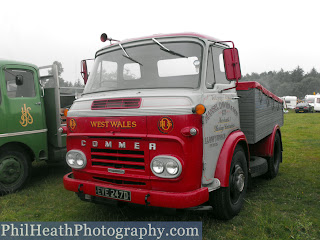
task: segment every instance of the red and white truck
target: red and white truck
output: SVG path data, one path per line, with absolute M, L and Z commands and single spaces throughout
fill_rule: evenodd
M 277 175 L 282 157 L 282 145 L 280 128 L 283 124 L 282 100 L 256 82 L 238 82 L 241 75 L 237 49 L 224 42 L 208 36 L 192 33 L 158 35 L 122 41 L 113 40 L 104 34 L 100 37 L 103 41 L 110 40 L 110 44 L 96 52 L 93 68 L 88 79 L 86 60 L 82 62 L 82 71 L 86 85 L 83 95 L 72 104 L 67 117 L 67 151 L 66 160 L 73 171 L 64 176 L 64 185 L 66 189 L 77 193 L 81 200 L 96 202 L 106 202 L 110 199 L 144 205 L 171 208 L 187 208 L 207 204 L 211 204 L 215 216 L 221 219 L 229 219 L 238 214 L 244 202 L 249 178 L 264 175 L 272 178 Z

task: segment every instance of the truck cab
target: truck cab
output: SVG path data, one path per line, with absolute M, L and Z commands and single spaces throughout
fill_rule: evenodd
M 41 78 L 48 79 L 52 78 L 56 83 L 58 78 L 56 66 L 54 65 L 45 67 L 51 69 L 51 75 L 40 76 L 38 67 L 32 64 L 5 60 L 0 60 L 0 114 L 1 118 L 0 125 L 0 194 L 4 194 L 16 191 L 22 188 L 30 177 L 31 173 L 31 162 L 45 160 L 49 162 L 61 161 L 66 151 L 66 144 L 65 139 L 58 130 L 60 126 L 60 109 L 55 106 L 60 106 L 59 93 L 57 93 L 58 85 L 49 89 L 45 89 L 40 83 Z M 50 154 L 48 152 L 54 152 L 59 155 Z
M 188 208 L 210 202 L 217 217 L 225 219 L 230 219 L 239 212 L 243 203 L 250 173 L 249 168 L 250 155 L 248 142 L 240 127 L 239 97 L 236 88 L 238 82 L 228 79 L 238 80 L 241 75 L 237 52 L 235 48 L 231 48 L 223 42 L 208 36 L 192 33 L 157 35 L 115 43 L 101 49 L 96 53 L 94 66 L 91 72 L 82 97 L 74 102 L 68 113 L 67 120 L 67 154 L 66 159 L 73 172 L 64 176 L 64 184 L 66 189 L 76 192 L 82 200 L 95 202 L 113 199 L 118 201 L 170 208 Z M 264 138 L 267 146 L 271 148 L 272 156 L 263 149 L 260 155 L 267 155 L 272 159 L 275 135 L 279 135 L 279 128 L 275 123 Z M 282 113 L 282 102 L 279 98 L 277 108 Z M 275 164 L 276 170 L 281 159 L 279 155 Z M 264 168 L 262 174 L 268 173 L 268 167 Z M 265 159 L 261 165 L 265 166 L 269 162 Z M 88 72 L 83 71 L 85 77 Z

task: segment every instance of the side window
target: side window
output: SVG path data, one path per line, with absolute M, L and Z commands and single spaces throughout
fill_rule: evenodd
M 212 89 L 214 84 L 214 76 L 212 55 L 212 51 L 210 47 L 209 49 L 208 57 L 207 70 L 206 82 L 206 86 L 208 89 Z
M 212 47 L 213 59 L 214 68 L 215 82 L 219 84 L 230 84 L 230 81 L 227 80 L 225 74 L 224 62 L 223 57 L 223 49 L 221 48 L 216 47 Z
M 5 79 L 7 91 L 7 94 L 9 98 L 27 97 L 35 97 L 34 75 L 32 71 L 19 69 L 5 69 L 4 71 L 5 75 Z

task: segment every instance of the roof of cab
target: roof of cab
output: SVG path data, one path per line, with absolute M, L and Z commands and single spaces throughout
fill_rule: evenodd
M 12 60 L 0 59 L 0 67 L 1 67 L 5 65 L 21 65 L 33 67 L 33 68 L 37 69 L 39 68 L 35 65 L 30 63 L 17 61 Z
M 147 36 L 137 38 L 127 39 L 120 41 L 121 44 L 124 43 L 138 41 L 148 39 L 156 38 L 175 37 L 193 37 L 207 40 L 215 42 L 219 42 L 220 40 L 216 38 L 210 36 L 192 32 L 186 32 L 182 33 L 178 33 L 162 34 L 158 34 Z M 118 44 L 118 42 L 116 42 L 102 48 L 99 51 L 107 48 Z

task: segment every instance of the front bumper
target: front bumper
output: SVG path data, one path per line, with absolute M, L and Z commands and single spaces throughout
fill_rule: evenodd
M 89 181 L 74 179 L 72 173 L 68 173 L 63 177 L 64 186 L 67 190 L 79 193 L 80 189 L 81 193 L 103 198 L 103 197 L 96 195 L 95 188 L 97 186 L 108 188 L 115 188 L 119 190 L 131 191 L 131 199 L 130 203 L 159 207 L 172 208 L 176 208 L 180 209 L 198 206 L 208 201 L 209 199 L 209 193 L 208 188 L 204 187 L 193 191 L 187 192 L 166 192 L 156 191 L 145 189 L 139 189 L 119 186 L 115 186 L 110 184 L 101 183 L 97 183 Z

